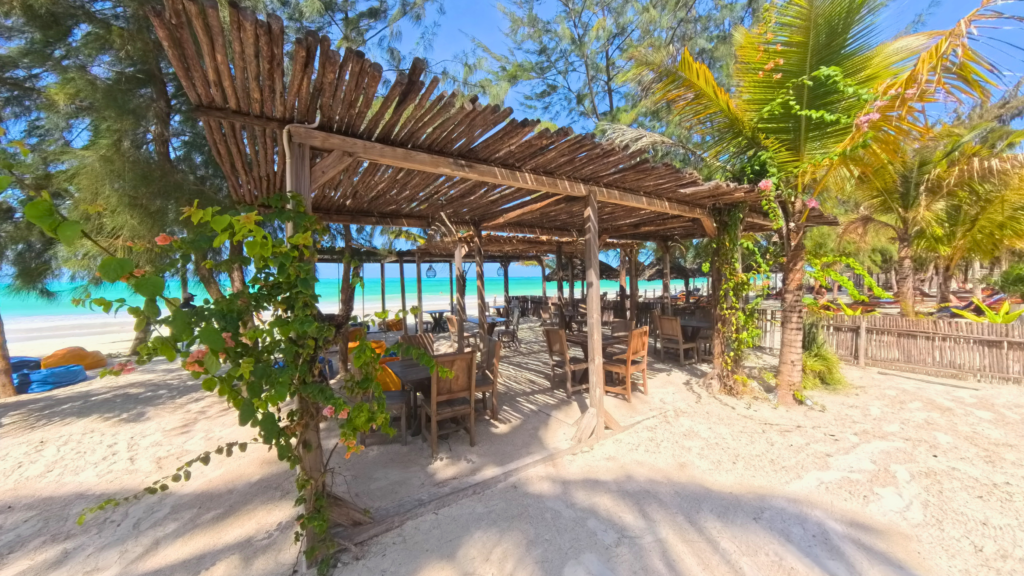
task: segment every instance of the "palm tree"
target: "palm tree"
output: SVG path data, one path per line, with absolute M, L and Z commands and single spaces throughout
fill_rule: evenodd
M 792 392 L 800 387 L 802 366 L 802 286 L 805 258 L 804 238 L 806 216 L 821 194 L 830 195 L 830 180 L 835 171 L 849 163 L 854 154 L 881 159 L 887 157 L 900 141 L 928 132 L 920 107 L 941 97 L 988 99 L 992 84 L 987 77 L 996 72 L 993 65 L 969 46 L 968 37 L 976 21 L 1002 19 L 1002 14 L 987 9 L 997 2 L 986 0 L 951 30 L 919 33 L 883 42 L 878 18 L 886 3 L 881 0 L 790 0 L 767 5 L 757 28 L 739 29 L 736 35 L 735 87 L 729 92 L 717 83 L 709 69 L 685 51 L 676 66 L 640 58 L 633 76 L 642 80 L 656 105 L 669 107 L 677 121 L 703 136 L 701 144 L 712 165 L 723 165 L 728 176 L 754 182 L 767 179 L 784 220 L 778 232 L 785 256 L 781 351 L 778 377 L 780 401 L 793 403 Z

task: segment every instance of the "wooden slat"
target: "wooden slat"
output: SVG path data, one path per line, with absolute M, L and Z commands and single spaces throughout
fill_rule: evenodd
M 338 175 L 344 169 L 356 159 L 352 156 L 342 151 L 334 151 L 329 154 L 319 162 L 313 166 L 311 174 L 311 189 L 316 190 Z
M 215 0 L 204 0 L 203 6 L 213 46 L 214 57 L 216 61 L 216 66 L 228 105 L 231 109 L 236 110 L 240 108 L 240 104 L 235 89 L 234 79 L 231 73 L 227 55 L 227 45 L 220 16 L 219 6 Z
M 410 150 L 395 148 L 358 139 L 296 127 L 293 132 L 294 140 L 327 150 L 343 150 L 360 158 L 394 166 L 501 184 L 571 196 L 584 196 L 592 189 L 600 201 L 692 217 L 711 219 L 705 209 L 599 186 L 507 169 Z

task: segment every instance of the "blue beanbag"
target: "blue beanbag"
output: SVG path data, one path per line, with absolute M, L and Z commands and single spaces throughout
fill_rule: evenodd
M 76 384 L 87 380 L 86 370 L 80 365 L 68 365 L 42 370 L 20 372 L 15 375 L 15 389 L 20 394 L 27 394 L 44 392 Z
M 14 356 L 10 358 L 11 362 L 12 373 L 16 374 L 25 371 L 38 371 L 41 367 L 41 358 Z

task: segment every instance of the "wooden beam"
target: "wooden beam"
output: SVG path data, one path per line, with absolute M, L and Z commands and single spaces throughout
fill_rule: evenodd
M 538 210 L 558 200 L 561 200 L 565 197 L 556 195 L 539 202 L 530 204 L 529 201 L 524 201 L 525 206 L 519 208 L 506 213 L 499 217 L 482 223 L 482 227 L 496 226 L 513 220 L 521 216 Z
M 466 311 L 465 297 L 466 287 L 466 279 L 462 264 L 463 264 L 463 257 L 467 250 L 465 244 L 459 244 L 455 249 L 453 266 L 454 265 L 456 276 L 456 299 L 455 303 L 456 311 L 457 337 L 457 351 L 461 354 L 465 349 L 465 333 Z
M 408 310 L 406 302 L 406 293 L 404 269 L 404 260 L 402 256 L 398 257 L 400 285 L 401 306 L 404 314 L 403 319 L 403 334 L 408 335 L 408 321 L 407 314 Z
M 596 351 L 603 350 L 601 320 L 600 266 L 598 236 L 598 207 L 596 195 L 590 193 L 584 214 L 585 234 L 585 252 L 588 348 L 593 352 L 588 355 L 589 395 L 590 404 L 588 412 L 581 421 L 581 436 L 591 436 L 585 428 L 589 428 L 588 422 L 594 426 L 592 435 L 598 440 L 603 436 L 605 424 L 604 403 L 604 374 L 602 354 Z
M 376 143 L 307 128 L 292 128 L 291 134 L 294 140 L 322 150 L 341 150 L 362 159 L 391 166 L 509 186 L 569 196 L 583 197 L 592 191 L 599 201 L 637 208 L 697 218 L 710 225 L 710 234 L 714 229 L 710 216 L 706 209 L 660 198 L 646 196 L 603 186 L 543 175 Z
M 639 328 L 638 317 L 639 292 L 638 283 L 638 262 L 639 252 L 637 248 L 630 250 L 629 271 L 630 311 L 630 318 L 634 328 Z
M 311 189 L 315 191 L 333 179 L 350 164 L 355 161 L 355 157 L 340 151 L 333 151 L 313 166 L 311 176 Z
M 427 218 L 352 213 L 348 214 L 328 214 L 318 213 L 317 216 L 323 222 L 329 223 L 363 225 L 373 225 L 416 228 L 430 228 L 433 222 Z
M 484 252 L 482 240 L 482 233 L 476 225 L 474 228 L 474 243 L 476 266 L 477 299 L 478 303 L 478 328 L 479 340 L 481 347 L 481 355 L 486 350 L 487 342 L 487 318 L 488 304 L 486 300 L 484 270 Z
M 663 291 L 662 295 L 663 303 L 663 314 L 667 315 L 671 315 L 671 289 L 670 285 L 671 279 L 671 269 L 670 267 L 671 261 L 668 242 L 664 241 L 659 242 L 662 253 L 662 260 L 663 274 L 662 285 Z
M 423 261 L 423 257 L 422 253 L 417 252 L 416 257 L 416 267 L 417 305 L 418 309 L 416 317 L 417 327 L 417 334 L 424 334 L 423 313 L 423 300 L 422 277 L 422 273 L 421 266 Z
M 556 257 L 557 283 L 557 297 L 559 305 L 564 312 L 565 297 L 564 294 L 563 269 L 564 262 L 563 257 L 563 245 L 557 244 L 555 253 Z
M 387 312 L 386 297 L 386 289 L 385 266 L 385 262 L 382 260 L 380 263 L 380 271 L 381 293 L 381 310 Z M 383 319 L 386 323 L 387 318 Z M 385 328 L 386 331 L 386 325 Z

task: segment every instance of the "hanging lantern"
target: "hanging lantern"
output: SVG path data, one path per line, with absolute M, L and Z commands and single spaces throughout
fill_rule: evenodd
M 500 266 L 499 267 L 497 270 L 497 276 L 499 277 L 503 277 L 504 275 L 504 268 Z
M 437 276 L 437 272 L 436 271 L 432 265 L 429 265 L 427 270 L 425 274 L 426 278 L 431 279 L 435 278 Z

